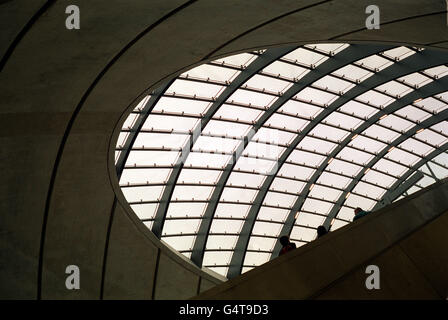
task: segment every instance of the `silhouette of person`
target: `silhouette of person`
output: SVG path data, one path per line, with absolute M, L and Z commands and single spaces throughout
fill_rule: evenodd
M 279 254 L 279 256 L 284 254 L 292 250 L 296 249 L 296 247 L 295 243 L 290 242 L 289 237 L 285 235 L 285 236 L 280 237 L 280 239 L 279 239 L 282 246 L 282 248 Z
M 353 219 L 354 222 L 356 220 L 363 217 L 369 213 L 371 212 L 367 211 L 364 211 L 362 208 L 358 207 L 354 209 L 355 215 Z
M 328 233 L 327 228 L 326 230 L 325 226 L 322 225 L 318 227 L 317 230 L 317 238 L 319 238 L 323 236 Z

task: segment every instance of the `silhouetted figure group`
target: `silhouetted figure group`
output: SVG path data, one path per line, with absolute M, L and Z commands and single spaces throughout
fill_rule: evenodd
M 296 247 L 295 243 L 291 242 L 288 236 L 284 235 L 279 238 L 279 240 L 282 246 L 282 248 L 279 254 L 279 256 L 284 254 L 295 249 L 296 249 Z M 354 221 L 365 216 L 371 212 L 367 211 L 364 211 L 362 208 L 358 207 L 354 209 L 355 215 L 353 219 L 353 221 Z M 327 230 L 325 226 L 322 225 L 317 228 L 317 238 L 320 238 L 328 233 L 331 227 Z

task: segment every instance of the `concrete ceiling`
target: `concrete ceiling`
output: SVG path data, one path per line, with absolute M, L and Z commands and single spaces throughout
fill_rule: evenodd
M 139 298 L 144 299 L 187 298 L 216 283 L 218 279 L 202 271 L 160 243 L 136 218 L 119 191 L 112 155 L 120 126 L 130 109 L 143 95 L 166 79 L 202 62 L 233 53 L 272 46 L 315 42 L 319 41 L 401 43 L 444 49 L 448 43 L 445 0 L 422 1 L 416 0 L 377 1 L 381 14 L 381 30 L 365 29 L 365 9 L 370 3 L 364 0 L 292 1 L 283 0 L 223 1 L 131 0 L 127 1 L 81 0 L 75 1 L 81 11 L 81 30 L 67 30 L 65 25 L 67 1 L 33 1 L 17 0 L 0 2 L 0 99 L 0 138 L 2 142 L 0 168 L 3 179 L 0 189 L 0 298 L 59 299 Z M 67 290 L 65 286 L 65 267 L 74 264 L 80 267 L 81 273 L 81 290 Z

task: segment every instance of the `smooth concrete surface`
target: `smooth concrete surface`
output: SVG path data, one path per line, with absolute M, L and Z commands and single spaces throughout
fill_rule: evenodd
M 195 299 L 385 299 L 445 299 L 448 288 L 448 251 L 446 250 L 447 236 L 445 229 L 448 219 L 448 178 L 406 198 L 370 214 L 363 218 L 293 251 L 277 258 L 240 276 L 198 295 Z M 364 284 L 367 278 L 366 269 L 368 265 L 377 265 L 380 270 L 380 290 L 368 290 Z
M 127 115 L 143 95 L 169 77 L 175 76 L 193 66 L 223 55 L 271 46 L 327 41 L 402 43 L 445 48 L 448 41 L 445 14 L 446 2 L 437 0 L 377 1 L 385 25 L 379 30 L 365 30 L 365 7 L 372 3 L 362 0 L 304 1 L 282 0 L 227 1 L 137 0 L 122 1 L 80 0 L 76 2 L 81 12 L 81 30 L 65 29 L 65 9 L 72 1 L 28 1 L 17 0 L 0 2 L 2 63 L 0 67 L 0 170 L 3 180 L 0 190 L 0 299 L 19 299 L 184 298 L 200 291 L 203 283 L 221 283 L 223 279 L 199 269 L 158 241 L 135 216 L 119 189 L 113 162 L 114 147 L 119 130 Z M 66 266 L 77 264 L 81 272 L 81 290 L 68 290 L 64 287 Z M 169 278 L 159 278 L 161 261 L 180 274 L 185 274 L 184 288 L 179 289 Z

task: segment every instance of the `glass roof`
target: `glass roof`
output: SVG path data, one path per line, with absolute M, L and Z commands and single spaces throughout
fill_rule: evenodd
M 155 235 L 201 267 L 207 267 L 230 278 L 264 263 L 277 256 L 280 248 L 277 240 L 280 235 L 289 234 L 292 241 L 299 247 L 315 239 L 317 226 L 324 225 L 333 231 L 351 222 L 354 215 L 353 209 L 375 210 L 383 205 L 402 198 L 448 176 L 448 76 L 448 56 L 442 52 L 399 46 L 352 45 L 336 43 L 270 49 L 240 54 L 212 61 L 185 72 L 149 94 L 135 107 L 124 123 L 116 145 L 115 162 L 122 192 L 136 214 Z

